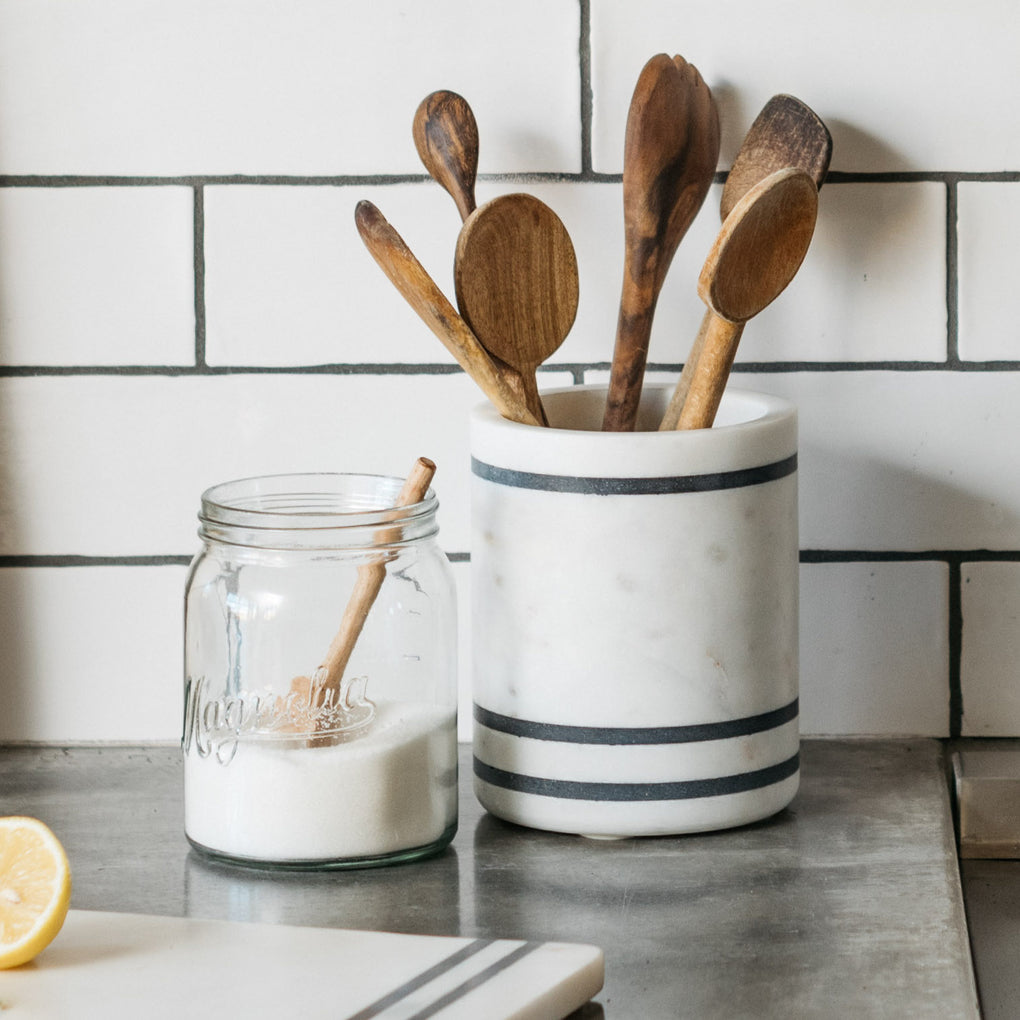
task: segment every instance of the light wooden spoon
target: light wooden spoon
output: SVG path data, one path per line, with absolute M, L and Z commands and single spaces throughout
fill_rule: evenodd
M 450 352 L 469 376 L 476 382 L 501 414 L 510 420 L 533 425 L 541 424 L 507 383 L 477 338 L 395 230 L 376 207 L 369 201 L 360 201 L 356 207 L 355 220 L 360 236 L 373 257 L 400 293 Z
M 415 113 L 412 129 L 415 145 L 420 158 L 427 171 L 454 199 L 462 220 L 466 220 L 476 207 L 474 191 L 477 174 L 479 139 L 477 124 L 473 112 L 465 99 L 458 94 L 447 90 L 440 90 L 432 93 L 421 102 Z
M 723 222 L 737 203 L 749 189 L 775 171 L 788 167 L 800 168 L 810 174 L 819 190 L 823 183 L 831 160 L 832 140 L 826 125 L 810 108 L 793 96 L 781 94 L 771 98 L 753 122 L 727 175 L 720 203 L 720 215 Z M 660 430 L 675 430 L 690 386 L 695 366 L 703 348 L 711 314 L 707 309 L 701 326 L 687 358 L 669 405 L 660 425 Z
M 658 297 L 675 252 L 707 195 L 719 158 L 719 121 L 712 94 L 695 67 L 679 56 L 657 55 L 647 62 L 640 75 L 633 94 L 626 124 L 623 182 L 625 232 L 625 266 L 616 337 L 603 428 L 608 431 L 633 431 L 641 393 L 653 318 Z
M 810 174 L 800 169 L 788 168 L 773 173 L 750 189 L 734 206 L 703 265 L 698 284 L 699 295 L 712 312 L 705 338 L 704 347 L 694 371 L 691 387 L 677 425 L 681 430 L 712 427 L 745 322 L 764 309 L 786 288 L 800 267 L 812 239 L 817 213 L 817 188 Z
M 355 584 L 344 610 L 338 630 L 313 677 L 301 676 L 293 678 L 290 685 L 290 693 L 296 705 L 304 706 L 304 713 L 298 712 L 288 728 L 292 731 L 310 733 L 323 728 L 322 706 L 339 704 L 340 686 L 351 657 L 371 609 L 387 576 L 387 564 L 393 553 L 382 552 L 358 565 Z M 412 506 L 424 500 L 436 470 L 436 464 L 427 458 L 421 457 L 416 460 L 393 505 L 397 508 Z M 380 528 L 374 537 L 374 545 L 384 547 L 400 540 L 401 527 Z M 309 738 L 309 746 L 320 746 L 334 742 L 334 735 Z
M 461 313 L 490 355 L 518 374 L 526 404 L 536 419 L 546 422 L 534 371 L 562 345 L 575 319 L 579 295 L 578 272 L 574 248 L 564 224 L 550 207 L 532 195 L 518 193 L 501 196 L 479 207 L 465 220 L 458 238 L 454 272 L 456 293 Z

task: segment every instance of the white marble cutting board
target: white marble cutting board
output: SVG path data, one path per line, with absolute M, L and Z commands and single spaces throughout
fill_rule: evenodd
M 0 973 L 0 1013 L 11 1020 L 54 1020 L 100 1016 L 106 1020 L 223 1017 L 352 1020 L 434 1017 L 449 1020 L 557 1020 L 584 1004 L 603 987 L 604 963 L 601 949 L 584 945 L 429 936 L 203 920 L 72 910 L 56 940 L 32 964 Z

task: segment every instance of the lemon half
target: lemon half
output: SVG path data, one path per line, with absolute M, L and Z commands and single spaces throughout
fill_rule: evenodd
M 71 878 L 67 856 L 60 842 L 46 825 L 33 817 L 0 817 L 0 969 L 11 968 L 30 961 L 53 941 L 64 923 L 70 902 Z

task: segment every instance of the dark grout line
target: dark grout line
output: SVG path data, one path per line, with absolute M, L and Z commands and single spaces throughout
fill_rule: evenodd
M 463 371 L 456 363 L 331 363 L 308 365 L 209 365 L 204 362 L 204 309 L 199 307 L 203 284 L 196 280 L 196 364 L 170 365 L 0 365 L 0 378 L 87 376 L 215 377 L 234 375 L 327 375 L 350 376 L 450 375 Z M 734 364 L 733 375 L 816 373 L 923 372 L 991 373 L 1020 371 L 1020 360 L 971 362 L 957 360 L 953 362 L 892 361 L 842 362 L 751 362 Z M 538 368 L 539 373 L 571 373 L 577 385 L 582 384 L 586 372 L 609 371 L 610 362 L 547 362 Z M 648 363 L 647 372 L 679 372 L 683 363 Z
M 958 305 L 959 288 L 958 283 L 958 190 L 956 181 L 948 181 L 946 186 L 946 295 L 947 363 L 954 367 L 960 365 L 959 352 Z
M 194 288 L 195 334 L 195 367 L 206 368 L 206 317 L 205 294 L 205 221 L 204 186 L 194 186 L 193 191 L 194 200 L 193 223 Z
M 0 556 L 0 569 L 9 568 L 78 568 L 101 567 L 139 567 L 166 566 L 173 567 L 190 566 L 193 556 L 186 554 L 144 555 L 102 555 L 94 556 L 74 554 L 13 554 Z M 446 554 L 449 561 L 455 563 L 470 562 L 470 552 L 452 552 Z
M 0 555 L 0 568 L 36 568 L 115 567 L 188 566 L 193 557 L 189 555 L 102 555 L 96 556 L 69 554 L 60 555 L 52 554 L 14 554 L 12 555 Z
M 959 581 L 964 564 L 979 562 L 1020 562 L 1020 550 L 927 550 L 917 551 L 800 549 L 799 560 L 801 564 L 898 563 L 911 562 L 946 562 Z M 122 555 L 38 554 L 0 554 L 0 568 L 23 567 L 166 566 L 187 566 L 193 557 L 182 554 Z M 470 551 L 455 551 L 446 553 L 449 560 L 457 563 L 470 562 Z
M 958 559 L 949 562 L 948 597 L 948 704 L 950 738 L 957 738 L 961 736 L 963 719 L 962 658 L 963 620 L 962 607 L 962 565 Z
M 376 186 L 428 183 L 431 179 L 421 172 L 403 173 L 314 175 L 245 174 L 137 175 L 54 175 L 12 174 L 0 175 L 0 188 L 149 187 L 266 186 L 319 186 L 323 187 Z M 965 182 L 990 183 L 1020 183 L 1020 171 L 834 171 L 826 175 L 826 186 L 857 183 L 876 184 L 928 182 L 950 184 Z M 588 137 L 585 145 L 587 162 L 579 172 L 537 171 L 480 174 L 478 180 L 516 182 L 617 183 L 623 179 L 620 173 L 597 173 L 590 168 L 591 91 L 590 64 L 587 73 L 582 69 L 582 137 Z M 716 172 L 717 182 L 725 181 L 726 170 Z
M 591 19 L 590 0 L 578 0 L 580 13 L 579 65 L 580 83 L 581 153 L 581 175 L 588 178 L 592 173 L 592 138 L 593 92 L 591 74 Z
M 434 363 L 338 364 L 282 366 L 234 365 L 220 366 L 203 364 L 199 365 L 120 365 L 70 366 L 64 365 L 44 366 L 0 366 L 0 377 L 67 376 L 118 376 L 209 377 L 235 375 L 438 375 L 456 374 L 463 371 L 458 364 Z
M 838 372 L 842 373 L 886 371 L 899 372 L 991 372 L 1020 370 L 1020 360 L 974 361 L 862 361 L 856 362 L 834 361 L 823 362 L 801 361 L 769 362 L 737 362 L 732 369 L 733 373 L 768 374 L 827 372 Z M 649 363 L 646 371 L 679 371 L 682 363 Z M 588 366 L 591 370 L 607 366 Z
M 964 563 L 981 562 L 1020 562 L 1020 550 L 994 550 L 984 549 L 962 550 L 958 549 L 905 551 L 901 550 L 858 550 L 800 549 L 800 563 L 842 563 L 939 561 L 958 566 Z

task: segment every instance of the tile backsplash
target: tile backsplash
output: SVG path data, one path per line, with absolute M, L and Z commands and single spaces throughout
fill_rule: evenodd
M 467 413 L 482 396 L 379 272 L 354 230 L 353 207 L 362 197 L 375 201 L 449 295 L 459 218 L 450 197 L 424 175 L 410 133 L 418 101 L 438 87 L 462 92 L 476 112 L 481 136 L 479 202 L 508 191 L 531 190 L 561 215 L 577 248 L 582 300 L 573 332 L 539 377 L 545 388 L 607 379 L 624 253 L 620 174 L 627 107 L 640 68 L 654 52 L 680 53 L 699 68 L 718 100 L 723 132 L 718 179 L 675 259 L 657 310 L 647 378 L 674 381 L 702 314 L 694 282 L 718 228 L 721 183 L 748 126 L 770 95 L 791 92 L 818 112 L 833 132 L 834 154 L 812 250 L 792 286 L 745 330 L 732 383 L 790 397 L 800 408 L 801 706 L 805 734 L 1020 735 L 1020 335 L 1020 188 L 1019 21 L 1004 2 L 929 5 L 922 20 L 904 4 L 817 5 L 798 0 L 697 5 L 664 0 L 434 0 L 427 4 L 333 0 L 0 0 L 0 741 L 176 740 L 181 708 L 181 599 L 202 489 L 228 478 L 281 471 L 356 470 L 402 474 L 419 453 L 437 460 L 442 538 L 459 583 L 462 619 L 462 735 L 469 736 Z

